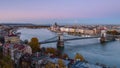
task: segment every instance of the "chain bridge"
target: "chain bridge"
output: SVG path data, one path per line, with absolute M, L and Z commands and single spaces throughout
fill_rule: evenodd
M 92 36 L 81 37 L 75 36 L 77 37 L 73 36 L 75 37 L 68 36 L 61 34 L 57 36 L 55 36 L 46 40 L 40 42 L 40 44 L 44 44 L 57 42 L 59 40 L 66 42 L 67 41 L 77 40 L 86 39 L 99 38 L 100 38 L 100 35 Z

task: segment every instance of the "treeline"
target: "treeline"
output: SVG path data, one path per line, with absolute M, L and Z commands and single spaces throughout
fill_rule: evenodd
M 10 56 L 4 56 L 3 57 L 2 52 L 0 52 L 0 68 L 14 68 L 13 65 L 14 65 L 12 60 L 11 60 Z
M 107 31 L 107 34 L 116 35 L 120 35 L 120 32 L 119 32 L 115 30 L 114 30 Z

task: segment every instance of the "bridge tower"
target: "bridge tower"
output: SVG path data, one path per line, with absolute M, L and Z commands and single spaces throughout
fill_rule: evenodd
M 64 44 L 63 35 L 62 33 L 58 33 L 58 39 L 57 44 L 57 48 L 61 48 L 59 49 L 64 48 Z
M 101 30 L 101 36 L 100 41 L 101 43 L 105 43 L 106 41 L 106 30 Z

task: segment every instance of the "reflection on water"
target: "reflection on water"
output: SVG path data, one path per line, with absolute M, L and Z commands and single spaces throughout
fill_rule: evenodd
M 68 41 L 64 43 L 66 45 L 64 45 L 65 47 L 64 52 L 70 55 L 71 58 L 74 58 L 75 54 L 78 53 L 82 54 L 85 58 L 88 61 L 92 63 L 96 63 L 97 62 L 105 64 L 111 66 L 115 66 L 120 67 L 120 58 L 119 60 L 120 56 L 120 41 L 109 42 L 104 44 L 100 44 L 99 40 L 97 39 L 86 39 L 82 40 Z M 20 32 L 21 32 L 21 39 L 23 40 L 27 39 L 29 40 L 33 37 L 38 37 L 40 41 L 42 41 L 50 38 L 56 36 L 56 34 L 49 31 L 50 30 L 44 29 L 21 29 L 17 31 Z M 40 46 L 42 47 L 52 47 L 56 48 L 56 43 L 48 43 L 50 44 L 44 44 Z

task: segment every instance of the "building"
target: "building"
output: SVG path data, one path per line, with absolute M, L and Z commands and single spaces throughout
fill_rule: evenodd
M 15 43 L 20 43 L 20 39 L 19 36 L 12 36 L 8 37 L 10 36 L 5 36 L 5 42 L 11 41 L 9 42 L 13 43 L 17 44 Z
M 79 33 L 83 34 L 84 32 L 84 30 L 82 29 L 78 29 L 80 28 L 76 29 L 76 32 Z
M 18 52 L 22 54 L 26 54 L 27 53 L 31 55 L 32 54 L 32 50 L 30 46 L 29 45 L 19 44 L 15 44 L 7 43 L 3 45 L 3 54 L 6 55 L 10 55 L 12 57 L 10 58 L 14 60 L 14 56 L 17 56 L 15 52 Z
M 84 34 L 90 35 L 94 35 L 95 34 L 94 30 L 86 29 L 84 29 Z

